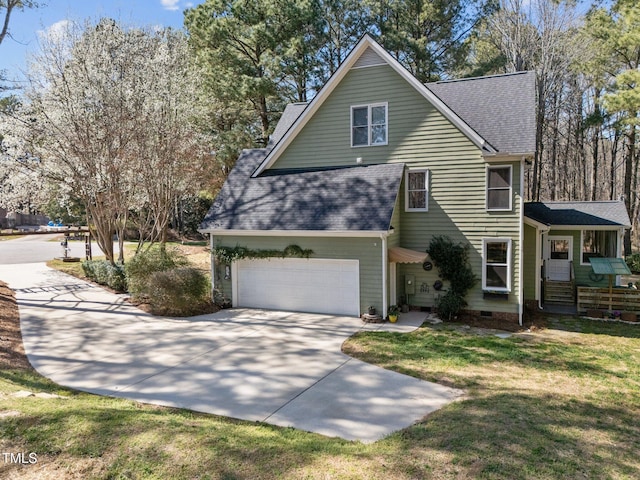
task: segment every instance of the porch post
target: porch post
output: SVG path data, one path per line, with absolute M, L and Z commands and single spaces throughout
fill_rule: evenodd
M 622 249 L 625 232 L 625 228 L 624 227 L 619 229 L 618 239 L 617 244 L 617 249 L 616 256 L 619 258 L 624 258 L 622 254 Z M 616 274 L 616 278 L 615 282 L 616 286 L 620 286 L 621 282 L 621 276 Z
M 390 299 L 390 303 L 393 305 L 397 304 L 397 263 L 392 261 L 389 265 Z
M 215 280 L 215 263 L 216 259 L 213 252 L 214 246 L 214 237 L 212 233 L 210 233 L 210 253 L 211 251 L 210 260 L 211 286 L 211 300 L 215 303 L 215 287 L 216 289 Z
M 387 293 L 387 276 L 388 260 L 387 241 L 387 237 L 386 233 L 381 235 L 382 253 L 382 317 L 384 318 L 387 313 L 388 304 Z

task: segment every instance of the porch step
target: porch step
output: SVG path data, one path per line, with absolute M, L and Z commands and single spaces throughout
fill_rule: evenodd
M 544 303 L 561 304 L 575 304 L 576 297 L 575 296 L 575 287 L 573 282 L 545 281 Z

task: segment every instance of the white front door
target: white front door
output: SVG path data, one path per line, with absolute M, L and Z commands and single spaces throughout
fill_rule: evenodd
M 545 247 L 545 271 L 547 280 L 556 281 L 569 281 L 571 278 L 571 262 L 573 258 L 573 236 L 548 236 Z

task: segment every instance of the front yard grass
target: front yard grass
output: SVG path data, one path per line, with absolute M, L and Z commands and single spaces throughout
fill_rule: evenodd
M 369 445 L 284 428 L 87 394 L 62 388 L 45 379 L 19 361 L 21 344 L 5 340 L 16 334 L 16 312 L 9 294 L 0 287 L 0 337 L 3 348 L 16 354 L 0 358 L 0 452 L 37 452 L 38 464 L 19 465 L 0 462 L 0 478 L 259 479 L 287 478 L 382 479 L 475 479 L 640 478 L 640 326 L 583 321 L 566 318 L 550 320 L 550 329 L 503 339 L 489 334 L 482 335 L 450 325 L 426 326 L 411 334 L 370 332 L 357 335 L 346 343 L 343 350 L 363 360 L 411 375 L 465 389 L 466 397 L 435 412 L 418 424 Z M 56 394 L 63 398 L 15 397 L 19 390 Z
M 432 414 L 427 421 L 391 437 L 387 441 L 403 450 L 403 463 L 414 461 L 417 475 L 428 475 L 448 470 L 445 463 L 434 471 L 434 465 L 423 461 L 426 451 L 445 456 L 453 472 L 461 473 L 464 478 L 640 478 L 640 326 L 617 323 L 607 323 L 567 317 L 549 319 L 550 328 L 532 334 L 518 334 L 504 340 L 491 334 L 478 335 L 447 325 L 422 328 L 412 334 L 362 333 L 348 341 L 344 347 L 345 352 L 372 363 L 413 376 L 465 389 L 467 398 Z

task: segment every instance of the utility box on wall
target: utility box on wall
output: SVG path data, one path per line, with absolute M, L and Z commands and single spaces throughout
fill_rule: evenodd
M 405 283 L 404 287 L 405 293 L 406 295 L 410 295 L 415 294 L 415 276 L 413 275 L 405 275 Z

